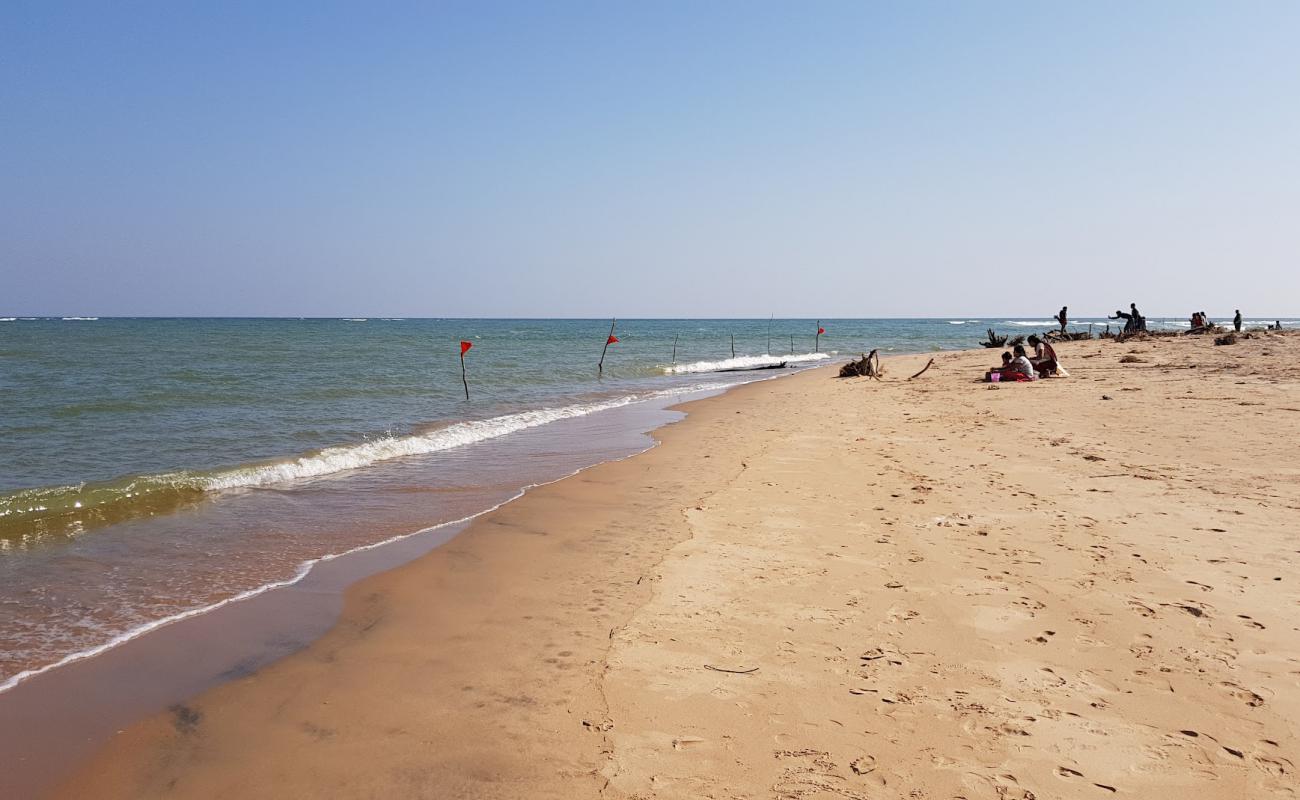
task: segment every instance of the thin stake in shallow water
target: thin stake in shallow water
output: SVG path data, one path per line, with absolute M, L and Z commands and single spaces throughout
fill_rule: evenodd
M 734 333 L 730 334 L 731 346 L 731 355 L 733 359 L 735 358 L 734 337 Z
M 679 333 L 675 335 L 673 348 L 672 359 L 672 364 L 676 364 L 676 353 L 678 341 L 680 335 Z
M 465 395 L 465 399 L 469 401 L 469 394 L 466 371 L 465 357 L 465 353 L 473 346 L 471 342 L 462 340 L 460 343 L 460 358 L 462 369 L 462 378 L 464 386 Z
M 611 324 L 610 331 L 607 337 L 598 366 L 598 376 L 603 376 L 603 361 L 605 357 L 608 346 L 612 343 L 617 343 L 619 340 L 614 334 L 616 319 L 612 319 Z

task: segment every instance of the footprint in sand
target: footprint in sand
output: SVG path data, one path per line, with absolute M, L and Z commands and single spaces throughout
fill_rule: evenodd
M 1233 697 L 1243 701 L 1248 705 L 1252 707 L 1258 707 L 1265 704 L 1265 698 L 1259 694 L 1232 682 L 1222 682 L 1218 685 L 1224 689 Z
M 1081 779 L 1085 777 L 1082 772 L 1063 766 L 1058 766 L 1055 771 L 1058 777 L 1067 780 Z M 1112 793 L 1116 793 L 1118 789 L 1109 785 L 1094 782 L 1092 785 L 1097 788 Z
M 1129 608 L 1135 611 L 1145 617 L 1156 617 L 1156 611 L 1149 606 L 1139 601 L 1130 599 L 1128 603 Z

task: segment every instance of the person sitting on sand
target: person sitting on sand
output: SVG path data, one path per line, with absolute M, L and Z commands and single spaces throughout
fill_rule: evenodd
M 1194 331 L 1205 326 L 1202 318 L 1200 312 L 1193 312 L 1190 321 L 1190 329 Z
M 1010 351 L 1005 351 L 1001 354 L 1002 366 L 989 370 L 986 374 L 986 381 L 993 381 L 992 376 L 996 373 L 1000 379 L 1007 376 L 1011 369 L 1012 355 Z
M 1242 315 L 1239 309 L 1237 309 L 1233 320 L 1234 330 L 1239 333 L 1242 329 L 1243 320 Z
M 1035 335 L 1029 335 L 1027 342 L 1034 347 L 1034 355 L 1031 361 L 1036 371 L 1041 378 L 1056 374 L 1059 364 L 1055 351 L 1049 343 Z
M 1036 380 L 1038 376 L 1033 363 L 1029 359 L 1026 354 L 1025 348 L 1021 345 L 1016 345 L 1013 350 L 1014 356 L 1010 365 L 1010 374 L 1007 376 L 1017 380 Z

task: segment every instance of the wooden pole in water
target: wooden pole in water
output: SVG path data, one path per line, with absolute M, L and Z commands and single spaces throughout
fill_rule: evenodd
M 460 360 L 462 368 L 462 378 L 465 394 L 465 400 L 469 400 L 469 394 L 466 371 L 465 357 L 465 353 L 472 347 L 472 343 L 467 341 L 460 341 Z
M 821 333 L 822 329 L 820 325 L 820 319 L 817 322 L 817 332 L 815 338 L 815 352 L 819 352 L 819 340 Z
M 793 355 L 794 353 L 794 338 L 792 334 L 790 337 L 790 354 Z
M 678 341 L 680 335 L 679 333 L 675 335 L 674 343 L 673 347 L 672 362 L 675 366 L 676 358 L 676 353 Z
M 734 333 L 732 333 L 730 339 L 731 337 L 731 354 L 733 359 L 735 358 L 734 337 Z
M 769 324 L 767 328 L 767 343 L 766 354 L 769 355 L 771 354 L 771 326 L 774 315 L 770 315 L 769 320 Z
M 602 351 L 602 355 L 598 364 L 598 376 L 603 376 L 603 361 L 608 347 L 611 342 L 615 341 L 614 332 L 616 319 L 611 319 L 611 327 Z

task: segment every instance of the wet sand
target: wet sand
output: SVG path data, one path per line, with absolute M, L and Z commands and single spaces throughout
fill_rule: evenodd
M 63 797 L 362 797 L 1187 798 L 1292 797 L 1300 758 L 1300 459 L 1300 336 L 1260 335 L 1225 348 L 1204 339 L 1069 343 L 1057 347 L 1072 378 L 994 387 L 973 382 L 996 353 L 949 353 L 913 382 L 926 356 L 888 358 L 886 380 L 837 380 L 825 368 L 687 405 L 688 419 L 658 431 L 661 447 L 542 488 L 472 524 L 465 533 L 417 560 L 353 586 L 336 628 L 303 651 L 124 730 L 62 786 Z

